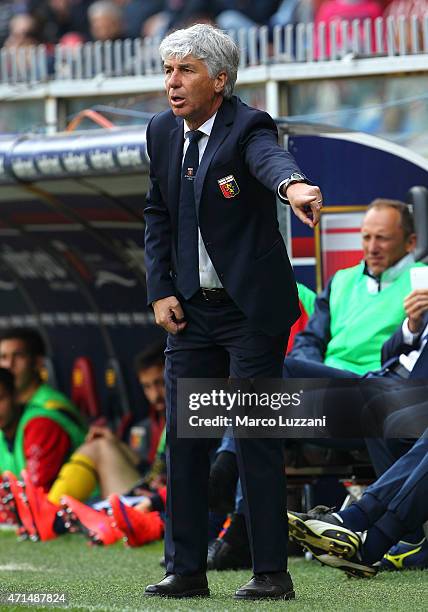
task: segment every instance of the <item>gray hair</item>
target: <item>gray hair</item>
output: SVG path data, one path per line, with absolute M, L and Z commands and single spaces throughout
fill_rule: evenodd
M 196 24 L 185 29 L 176 30 L 164 38 L 159 47 L 160 54 L 163 62 L 170 57 L 181 59 L 189 55 L 201 60 L 205 61 L 210 78 L 215 78 L 220 72 L 226 71 L 227 79 L 223 92 L 224 98 L 231 98 L 237 77 L 239 61 L 239 49 L 231 37 L 220 30 L 208 24 Z
M 88 7 L 87 12 L 88 18 L 91 19 L 95 18 L 101 15 L 110 15 L 118 20 L 122 19 L 122 11 L 120 7 L 111 0 L 97 0 Z

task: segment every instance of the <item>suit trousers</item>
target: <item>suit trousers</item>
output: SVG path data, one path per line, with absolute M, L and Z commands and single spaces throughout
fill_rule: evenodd
M 414 405 L 409 405 L 411 401 L 411 394 L 413 390 L 409 390 L 406 398 L 407 404 L 402 408 L 388 415 L 384 422 L 384 438 L 366 438 L 366 442 L 377 476 L 384 474 L 401 457 L 411 450 L 416 441 L 428 426 L 428 401 Z M 404 534 L 401 538 L 408 542 L 420 542 L 425 535 L 420 525 L 415 531 Z M 400 466 L 396 466 L 395 470 L 399 470 Z M 393 399 L 398 400 L 396 395 Z
M 391 541 L 398 542 L 404 535 L 417 529 L 428 519 L 428 507 L 426 503 L 428 492 L 428 429 L 424 434 L 413 446 L 408 452 L 399 459 L 372 485 L 368 487 L 362 498 L 356 503 L 370 518 L 370 523 L 382 531 Z
M 189 300 L 179 299 L 184 311 L 187 327 L 177 335 L 169 334 L 167 342 L 165 376 L 167 395 L 167 461 L 168 479 L 165 542 L 165 555 L 167 572 L 188 575 L 205 572 L 207 557 L 207 532 L 209 456 L 214 440 L 181 438 L 177 437 L 177 379 L 185 378 L 280 378 L 284 351 L 288 338 L 288 332 L 275 336 L 269 336 L 253 327 L 246 317 L 231 300 L 226 302 L 207 302 L 198 294 Z M 246 508 L 246 518 L 255 573 L 286 571 L 288 528 L 286 518 L 286 486 L 282 440 L 277 439 L 242 439 L 236 439 L 238 466 Z

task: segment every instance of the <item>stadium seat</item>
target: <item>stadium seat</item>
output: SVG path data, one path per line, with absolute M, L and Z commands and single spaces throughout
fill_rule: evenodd
M 305 329 L 307 323 L 309 318 L 308 314 L 305 309 L 301 300 L 299 300 L 299 304 L 301 315 L 297 321 L 293 325 L 291 328 L 287 346 L 286 354 L 288 354 L 292 349 L 296 335 Z
M 87 357 L 79 357 L 74 360 L 71 381 L 71 398 L 81 412 L 89 421 L 93 421 L 99 418 L 101 414 L 100 402 L 97 390 L 94 369 L 91 360 Z
M 414 186 L 409 191 L 407 195 L 407 202 L 412 205 L 414 217 L 415 226 L 417 234 L 417 246 L 415 252 L 415 259 L 418 261 L 423 261 L 426 263 L 428 259 L 428 189 L 423 186 Z
M 105 370 L 105 401 L 103 404 L 103 414 L 106 418 L 109 426 L 120 436 L 120 432 L 125 429 L 131 413 L 128 390 L 125 381 L 120 363 L 116 358 L 110 358 L 107 363 Z
M 57 379 L 56 370 L 54 363 L 51 357 L 45 356 L 43 360 L 43 365 L 40 371 L 40 375 L 44 383 L 48 384 L 52 387 L 58 389 L 58 383 Z

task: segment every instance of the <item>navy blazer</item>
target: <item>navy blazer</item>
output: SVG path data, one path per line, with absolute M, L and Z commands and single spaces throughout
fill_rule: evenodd
M 276 207 L 276 191 L 280 183 L 292 173 L 300 171 L 292 156 L 279 146 L 276 125 L 267 113 L 248 107 L 235 96 L 230 100 L 224 100 L 217 113 L 211 134 L 195 179 L 195 197 L 200 231 L 210 258 L 225 289 L 237 305 L 257 328 L 273 335 L 286 331 L 300 315 L 294 276 L 278 226 Z M 151 163 L 150 168 L 151 187 L 148 194 L 145 209 L 145 252 L 148 303 L 177 293 L 174 284 L 177 267 L 177 243 L 178 203 L 184 139 L 183 119 L 175 117 L 171 110 L 154 115 L 147 128 L 147 148 Z M 234 179 L 237 193 L 232 197 L 226 197 L 218 181 L 231 175 Z
M 407 354 L 418 348 L 422 339 L 422 332 L 418 337 L 417 336 L 412 346 L 404 343 L 401 324 L 398 329 L 384 344 L 382 348 L 381 358 L 383 366 L 387 365 L 388 360 L 392 362 L 398 358 L 402 354 Z M 410 375 L 410 378 L 428 378 L 428 343 L 427 343 L 420 355 Z M 426 312 L 423 317 L 423 330 L 428 323 L 428 312 Z

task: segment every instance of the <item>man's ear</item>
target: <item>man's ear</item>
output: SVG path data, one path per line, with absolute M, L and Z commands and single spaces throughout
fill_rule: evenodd
M 406 252 L 409 253 L 415 250 L 417 242 L 417 237 L 416 233 L 412 233 L 407 239 L 406 244 Z
M 219 73 L 215 79 L 214 88 L 215 86 L 215 92 L 219 94 L 223 92 L 225 88 L 227 80 L 227 75 L 225 71 L 223 71 Z
M 43 356 L 36 356 L 35 359 L 35 368 L 39 374 L 43 370 L 45 365 L 44 358 Z

